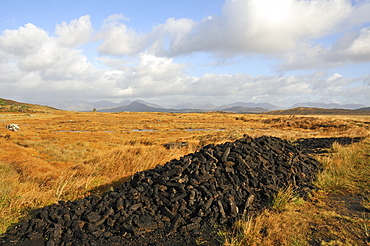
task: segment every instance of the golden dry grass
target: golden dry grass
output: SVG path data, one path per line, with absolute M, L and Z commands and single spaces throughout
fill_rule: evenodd
M 31 107 L 29 112 L 0 112 L 0 176 L 0 233 L 24 216 L 28 216 L 32 210 L 61 200 L 73 200 L 87 195 L 93 192 L 102 192 L 125 181 L 135 172 L 151 168 L 194 151 L 200 147 L 210 143 L 218 143 L 235 140 L 246 134 L 255 137 L 265 135 L 280 137 L 290 140 L 307 137 L 365 137 L 369 135 L 369 126 L 370 116 L 281 116 L 252 114 L 196 113 L 187 114 L 157 113 L 102 113 L 92 112 L 86 113 L 61 111 L 35 106 L 36 111 Z M 255 245 L 278 245 L 266 243 L 275 241 L 292 242 L 290 235 L 284 240 L 278 237 L 280 230 L 287 231 L 295 226 L 284 221 L 293 218 L 309 216 L 315 209 L 306 204 L 295 203 L 287 203 L 288 211 L 260 215 L 265 219 L 255 218 L 251 220 L 252 228 L 266 227 L 266 222 L 271 228 L 267 234 L 275 236 L 263 237 L 264 243 Z M 166 150 L 162 145 L 169 142 L 188 142 L 187 148 Z M 344 158 L 346 151 L 338 156 L 321 157 L 321 161 L 330 166 Z M 325 191 L 330 192 L 335 188 L 324 182 L 338 184 L 335 178 L 329 182 L 327 177 L 321 183 Z M 4 126 L 15 122 L 21 127 L 21 132 L 10 132 Z M 291 222 L 302 226 L 302 233 L 308 231 L 311 225 L 295 219 Z M 298 234 L 294 244 L 280 244 L 284 245 L 305 245 L 298 242 L 308 242 L 307 238 Z M 347 187 L 344 192 L 359 190 L 354 189 L 351 181 L 339 183 Z M 239 230 L 243 227 L 237 224 L 235 226 Z M 325 223 L 319 220 L 314 223 Z M 365 196 L 362 204 L 366 204 Z M 340 149 L 339 145 L 332 148 Z M 344 170 L 343 175 L 349 174 Z M 357 153 L 362 151 L 352 150 Z

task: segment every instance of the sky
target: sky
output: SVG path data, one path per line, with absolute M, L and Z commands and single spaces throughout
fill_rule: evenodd
M 78 99 L 94 102 L 101 100 L 116 102 L 139 99 L 166 106 L 184 103 L 221 105 L 237 102 L 269 103 L 283 107 L 302 102 L 311 102 L 370 105 L 370 0 L 156 0 L 104 0 L 62 0 L 0 0 L 0 97 L 30 103 L 45 103 Z

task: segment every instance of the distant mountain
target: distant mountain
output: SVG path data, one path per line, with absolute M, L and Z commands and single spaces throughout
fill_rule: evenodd
M 135 101 L 130 104 L 126 106 L 122 106 L 97 110 L 97 111 L 102 112 L 165 112 L 180 113 L 201 112 L 205 112 L 209 110 L 195 109 L 188 108 L 184 109 L 177 109 L 157 107 L 152 107 L 138 101 Z M 260 113 L 269 111 L 268 109 L 262 108 L 256 107 L 258 108 L 250 108 L 246 107 L 234 106 L 235 107 L 231 107 L 221 110 L 225 112 L 244 113 Z
M 365 107 L 361 108 L 357 109 L 357 110 L 366 111 L 370 111 L 370 107 Z
M 114 107 L 128 105 L 133 102 L 130 100 L 125 100 L 119 103 L 116 103 L 105 100 L 100 101 L 96 102 L 90 102 L 82 100 L 69 100 L 65 101 L 58 101 L 42 103 L 49 105 L 58 109 L 74 111 L 89 111 L 95 109 L 109 108 Z
M 135 101 L 128 105 L 110 108 L 102 109 L 96 111 L 103 112 L 163 112 L 164 109 L 162 108 L 157 108 L 146 105 L 137 101 Z
M 227 105 L 233 106 L 237 106 L 249 108 L 261 108 L 271 110 L 275 110 L 279 109 L 279 107 L 269 103 L 255 103 L 247 102 L 249 103 L 241 102 L 238 102 L 230 104 Z
M 115 103 L 105 100 L 100 101 L 91 103 L 90 103 L 93 107 L 94 108 L 98 109 L 99 108 L 107 108 L 121 106 L 125 105 L 129 105 L 132 101 L 128 100 L 123 101 L 120 103 Z
M 92 110 L 94 107 L 89 102 L 81 100 L 69 100 L 65 101 L 58 101 L 48 102 L 42 103 L 51 106 L 58 109 L 66 110 L 75 111 Z
M 342 105 L 334 103 L 322 103 L 308 102 L 295 104 L 290 107 L 282 108 L 272 104 L 268 103 L 238 102 L 217 106 L 211 103 L 207 104 L 183 103 L 165 108 L 157 104 L 147 102 L 143 100 L 137 100 L 133 101 L 129 100 L 124 100 L 120 102 L 116 103 L 107 100 L 103 100 L 95 102 L 90 102 L 82 100 L 70 100 L 66 101 L 44 102 L 39 104 L 48 105 L 58 109 L 74 111 L 91 111 L 95 109 L 102 112 L 119 112 L 124 111 L 141 112 L 139 111 L 148 112 L 193 112 L 218 111 L 233 112 L 264 112 L 296 108 L 311 108 L 334 109 L 369 110 L 364 105 L 358 104 L 346 104 Z
M 235 106 L 233 107 L 227 108 L 220 111 L 228 112 L 241 113 L 261 113 L 269 111 L 269 110 L 265 108 L 255 107 L 254 108 L 248 107 Z
M 368 110 L 362 110 L 342 109 L 334 109 L 314 108 L 302 107 L 298 107 L 296 108 L 289 109 L 283 110 L 279 110 L 266 112 L 266 114 L 277 115 L 369 115 L 370 113 Z
M 147 106 L 157 108 L 163 108 L 162 106 L 155 104 L 147 102 L 143 100 L 137 99 L 139 100 L 135 100 L 135 102 L 138 102 Z
M 356 104 L 345 104 L 343 105 L 335 103 L 322 103 L 310 102 L 307 102 L 303 103 L 299 103 L 295 104 L 289 108 L 297 108 L 301 107 L 314 108 L 333 109 L 357 109 L 365 106 L 366 105 Z
M 178 104 L 172 107 L 174 109 L 194 109 L 209 110 L 213 110 L 217 108 L 217 106 L 213 104 L 202 104 L 184 103 L 180 103 L 182 104 Z
M 171 108 L 178 109 L 199 109 L 203 110 L 228 111 L 232 111 L 238 108 L 233 108 L 235 107 L 240 107 L 241 111 L 248 107 L 248 111 L 253 111 L 261 109 L 263 109 L 263 111 L 280 109 L 278 108 L 280 107 L 271 104 L 269 103 L 255 103 L 235 102 L 237 103 L 224 104 L 226 105 L 218 106 L 210 103 L 206 104 L 201 104 L 185 103 L 181 103 L 174 106 Z

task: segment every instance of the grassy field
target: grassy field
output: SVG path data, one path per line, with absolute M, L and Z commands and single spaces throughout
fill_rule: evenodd
M 3 107 L 0 111 L 0 233 L 36 209 L 63 200 L 73 200 L 94 193 L 104 192 L 125 181 L 135 172 L 151 168 L 192 152 L 209 143 L 220 143 L 237 139 L 247 134 L 253 137 L 265 135 L 294 140 L 301 138 L 324 137 L 368 137 L 370 132 L 370 116 L 279 115 L 207 113 L 176 114 L 166 113 L 104 113 L 90 112 L 86 113 L 61 111 L 49 108 L 29 105 L 18 110 Z M 292 190 L 285 190 L 272 200 L 272 208 L 253 218 L 243 218 L 231 228 L 218 228 L 218 235 L 225 245 L 370 245 L 370 162 L 370 141 L 366 140 L 349 146 L 332 145 L 333 153 L 316 156 L 325 166 L 325 171 L 320 174 L 317 184 L 320 188 L 308 201 L 296 196 Z M 170 142 L 187 143 L 183 148 L 167 149 L 162 145 Z M 21 129 L 19 132 L 11 132 L 4 127 L 13 123 L 18 124 Z

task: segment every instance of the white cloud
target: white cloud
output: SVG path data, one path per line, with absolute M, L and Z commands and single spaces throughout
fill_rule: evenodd
M 355 7 L 351 5 L 350 1 L 340 0 L 329 0 L 307 1 L 285 0 L 280 1 L 264 0 L 230 0 L 225 2 L 223 9 L 223 15 L 208 18 L 197 24 L 177 41 L 169 44 L 169 55 L 187 54 L 192 52 L 205 51 L 218 53 L 222 55 L 247 54 L 245 55 L 258 53 L 269 54 L 274 54 L 291 50 L 297 47 L 301 42 L 326 36 L 348 25 L 346 22 L 357 12 L 363 12 L 363 9 L 369 6 Z M 363 17 L 363 21 L 369 21 L 370 17 Z
M 78 19 L 72 20 L 69 24 L 65 22 L 59 25 L 56 25 L 55 33 L 59 36 L 59 41 L 62 46 L 73 47 L 77 46 L 86 42 L 90 40 L 92 32 L 92 28 L 89 15 L 84 15 L 86 16 L 82 16 Z
M 369 100 L 365 97 L 370 93 L 368 84 L 369 78 L 348 79 L 337 73 L 328 76 L 322 73 L 294 76 L 253 76 L 245 74 L 218 74 L 208 73 L 199 77 L 190 76 L 186 71 L 187 65 L 174 62 L 173 58 L 158 57 L 148 52 L 140 53 L 136 63 L 128 63 L 118 59 L 102 58 L 106 65 L 112 65 L 114 68 L 99 69 L 88 62 L 85 56 L 77 49 L 61 46 L 57 38 L 48 36 L 46 31 L 29 24 L 16 30 L 6 31 L 0 38 L 0 54 L 4 55 L 0 61 L 0 88 L 7 88 L 5 97 L 32 99 L 54 100 L 66 98 L 72 98 L 96 100 L 100 98 L 124 98 L 153 100 L 176 99 L 172 104 L 177 104 L 180 100 L 194 102 L 201 101 L 212 102 L 217 104 L 228 103 L 232 101 L 266 101 L 279 104 L 291 105 L 293 101 L 304 98 L 305 100 L 322 99 L 334 101 L 363 103 Z M 36 41 L 32 44 L 26 43 L 29 39 Z
M 352 62 L 370 62 L 370 27 L 368 27 L 360 30 L 357 34 L 357 36 L 348 35 L 346 35 L 342 38 L 347 41 L 338 44 L 333 52 L 334 59 L 341 56 L 345 59 L 349 60 Z
M 135 56 L 141 52 L 148 52 L 157 56 L 175 57 L 181 55 L 188 55 L 195 52 L 208 52 L 225 58 L 241 54 L 247 56 L 262 54 L 275 58 L 281 59 L 282 63 L 278 68 L 279 71 L 300 69 L 318 69 L 340 66 L 353 62 L 366 62 L 370 61 L 369 48 L 369 28 L 363 28 L 358 34 L 352 29 L 370 22 L 370 3 L 366 1 L 357 2 L 354 6 L 347 0 L 326 0 L 308 1 L 286 0 L 277 1 L 267 0 L 226 0 L 223 9 L 222 16 L 210 16 L 199 22 L 184 18 L 180 19 L 169 18 L 165 23 L 157 25 L 148 33 L 137 33 L 122 22 L 129 20 L 121 15 L 115 15 L 108 18 L 100 36 L 103 42 L 99 49 L 100 54 L 119 56 Z M 320 39 L 339 33 L 343 33 L 343 37 L 331 47 L 320 44 Z
M 183 55 L 188 55 L 195 52 L 207 52 L 225 58 L 237 55 L 249 56 L 262 54 L 283 61 L 278 70 L 284 70 L 328 68 L 345 65 L 351 62 L 366 62 L 370 61 L 369 48 L 369 28 L 363 28 L 359 33 L 355 33 L 351 30 L 370 22 L 370 1 L 358 1 L 354 5 L 348 0 L 318 0 L 312 1 L 282 0 L 278 1 L 268 0 L 226 0 L 223 6 L 222 16 L 209 16 L 198 22 L 185 18 L 179 19 L 169 18 L 165 23 L 157 25 L 149 33 L 138 33 L 126 23 L 130 20 L 119 13 L 108 17 L 104 22 L 103 29 L 99 31 L 97 36 L 102 42 L 98 48 L 99 54 L 119 57 L 128 56 L 136 57 L 143 52 L 148 52 L 156 56 L 173 57 Z M 331 35 L 343 33 L 343 37 L 332 46 L 321 44 L 321 39 L 327 38 Z
M 367 23 L 369 22 L 370 2 L 367 0 L 359 0 L 355 1 L 351 1 L 356 3 L 355 4 L 357 5 L 353 6 L 353 12 L 351 15 L 352 17 L 347 20 L 346 23 L 349 26 L 360 26 L 365 23 Z
M 3 52 L 11 54 L 18 57 L 22 57 L 33 53 L 39 49 L 44 44 L 45 40 L 49 38 L 47 33 L 42 29 L 37 27 L 30 23 L 22 27 L 17 30 L 5 30 L 0 38 L 0 47 Z
M 148 50 L 153 54 L 161 56 L 165 55 L 170 57 L 197 52 L 209 52 L 228 57 L 240 54 L 248 55 L 259 54 L 267 54 L 274 55 L 302 48 L 301 44 L 339 32 L 370 22 L 370 16 L 366 13 L 370 12 L 370 5 L 367 1 L 353 6 L 349 0 L 320 0 L 312 1 L 282 0 L 278 1 L 270 0 L 226 0 L 223 7 L 222 16 L 210 16 L 197 23 L 190 19 L 179 19 L 169 18 L 165 23 L 157 25 L 148 34 L 138 33 L 122 22 L 129 20 L 122 15 L 115 15 L 108 17 L 105 21 L 104 27 L 99 36 L 104 41 L 98 50 L 103 54 L 120 56 L 129 55 L 134 55 Z
M 169 58 L 157 57 L 146 53 L 140 54 L 140 60 L 138 64 L 134 66 L 126 68 L 123 72 L 123 77 L 117 82 L 117 86 L 123 89 L 124 93 L 130 92 L 133 96 L 140 97 L 156 95 L 155 96 L 181 93 L 187 88 L 187 84 L 192 80 L 184 71 L 185 66 L 182 64 L 176 64 Z
M 139 33 L 122 22 L 130 20 L 122 15 L 116 15 L 109 16 L 104 22 L 103 30 L 99 31 L 98 38 L 104 41 L 99 47 L 99 52 L 104 55 L 123 56 L 131 55 L 134 56 L 142 52 L 146 52 L 148 48 L 150 52 L 157 55 L 166 55 L 171 45 L 175 45 L 181 41 L 192 29 L 194 25 L 194 21 L 185 18 L 176 20 L 173 18 L 169 18 L 164 24 L 160 24 L 154 27 L 152 31 L 148 33 Z
M 108 26 L 115 23 L 119 23 L 121 21 L 130 21 L 130 18 L 127 17 L 121 14 L 113 14 L 109 16 L 105 19 L 104 20 L 104 25 L 107 26 Z
M 181 44 L 186 37 L 193 29 L 196 24 L 193 20 L 184 18 L 180 19 L 168 18 L 165 23 L 155 26 L 151 32 L 145 37 L 146 43 L 151 44 L 149 50 L 151 53 L 162 56 L 167 56 L 171 51 L 171 47 Z
M 116 15 L 109 16 L 104 22 L 103 30 L 100 31 L 97 38 L 103 40 L 103 43 L 99 46 L 98 50 L 101 54 L 117 56 L 132 55 L 136 54 L 142 50 L 144 45 L 142 35 L 137 33 L 122 22 L 123 21 L 128 21 L 128 19 L 122 15 L 114 14 Z
M 137 97 L 162 98 L 177 98 L 172 104 L 180 102 L 179 98 L 186 102 L 212 102 L 219 105 L 223 103 L 228 103 L 236 101 L 248 101 L 277 103 L 282 105 L 289 106 L 298 101 L 314 101 L 329 102 L 340 101 L 344 103 L 363 103 L 367 101 L 366 96 L 370 90 L 365 84 L 362 78 L 352 79 L 345 78 L 338 74 L 327 75 L 322 73 L 309 74 L 296 76 L 253 76 L 242 74 L 229 75 L 225 74 L 207 74 L 197 78 L 188 76 L 183 74 L 176 78 L 168 78 L 166 83 L 153 83 L 153 80 L 146 84 L 140 84 L 145 88 L 135 87 L 130 95 L 133 98 Z M 127 88 L 131 88 L 138 83 L 126 84 Z M 141 79 L 145 80 L 146 76 L 137 75 L 137 79 Z M 166 90 L 165 85 L 172 89 Z M 130 76 L 126 81 L 132 81 Z M 151 87 L 151 92 L 147 94 L 149 91 Z
M 287 52 L 282 56 L 284 60 L 279 69 L 282 70 L 309 69 L 319 69 L 337 67 L 353 63 L 363 63 L 370 62 L 370 27 L 366 27 L 356 31 L 351 31 L 346 33 L 335 42 L 332 46 L 326 47 L 319 45 L 312 47 L 306 44 L 302 44 L 299 49 L 294 50 Z
M 64 22 L 56 27 L 55 36 L 51 36 L 44 30 L 32 24 L 27 24 L 16 30 L 5 30 L 0 37 L 0 96 L 7 97 L 42 98 L 52 100 L 67 98 L 72 98 L 96 100 L 114 98 L 140 98 L 162 100 L 177 99 L 171 104 L 189 100 L 220 104 L 235 101 L 262 101 L 290 105 L 299 100 L 320 100 L 359 103 L 369 102 L 369 75 L 360 78 L 350 79 L 337 72 L 332 74 L 316 73 L 291 76 L 253 76 L 241 73 L 229 74 L 208 73 L 195 77 L 187 73 L 188 64 L 176 63 L 173 57 L 179 55 L 186 55 L 196 52 L 208 52 L 223 56 L 263 54 L 279 57 L 284 60 L 280 70 L 325 68 L 339 66 L 351 62 L 370 62 L 370 27 L 363 27 L 360 31 L 345 32 L 350 28 L 370 20 L 364 10 L 370 5 L 363 3 L 354 7 L 349 1 L 339 0 L 327 0 L 305 1 L 283 0 L 277 6 L 276 1 L 258 0 L 231 0 L 225 2 L 222 16 L 207 17 L 198 23 L 190 19 L 179 19 L 169 18 L 165 23 L 155 26 L 150 33 L 138 33 L 127 25 L 128 18 L 122 15 L 112 15 L 105 20 L 102 30 L 97 31 L 95 39 L 91 39 L 92 29 L 89 16 L 83 16 L 68 23 Z M 98 50 L 102 56 L 96 60 L 105 65 L 105 69 L 88 61 L 82 50 L 76 49 L 77 45 L 101 40 Z M 337 32 L 342 27 L 344 35 L 334 45 L 313 44 L 309 42 Z M 354 14 L 359 15 L 359 20 L 351 20 Z
M 43 30 L 31 24 L 27 24 L 17 30 L 5 31 L 5 35 L 0 38 L 1 47 L 3 52 L 8 54 L 8 56 L 13 58 L 18 68 L 23 72 L 39 72 L 44 78 L 46 80 L 57 78 L 62 78 L 67 79 L 79 74 L 85 74 L 92 66 L 86 61 L 86 57 L 82 55 L 80 50 L 70 49 L 59 45 L 58 39 L 51 37 Z
M 103 73 L 88 62 L 86 57 L 78 50 L 61 46 L 58 38 L 49 36 L 44 30 L 31 24 L 27 24 L 17 30 L 6 30 L 0 37 L 0 54 L 5 54 L 0 63 L 0 70 L 3 74 L 0 78 L 0 84 L 1 88 L 6 88 L 6 94 L 15 98 L 21 95 L 27 98 L 39 97 L 50 98 L 70 96 L 69 92 L 92 92 L 90 96 L 97 95 L 95 91 L 97 88 L 104 89 L 106 81 L 102 81 Z

